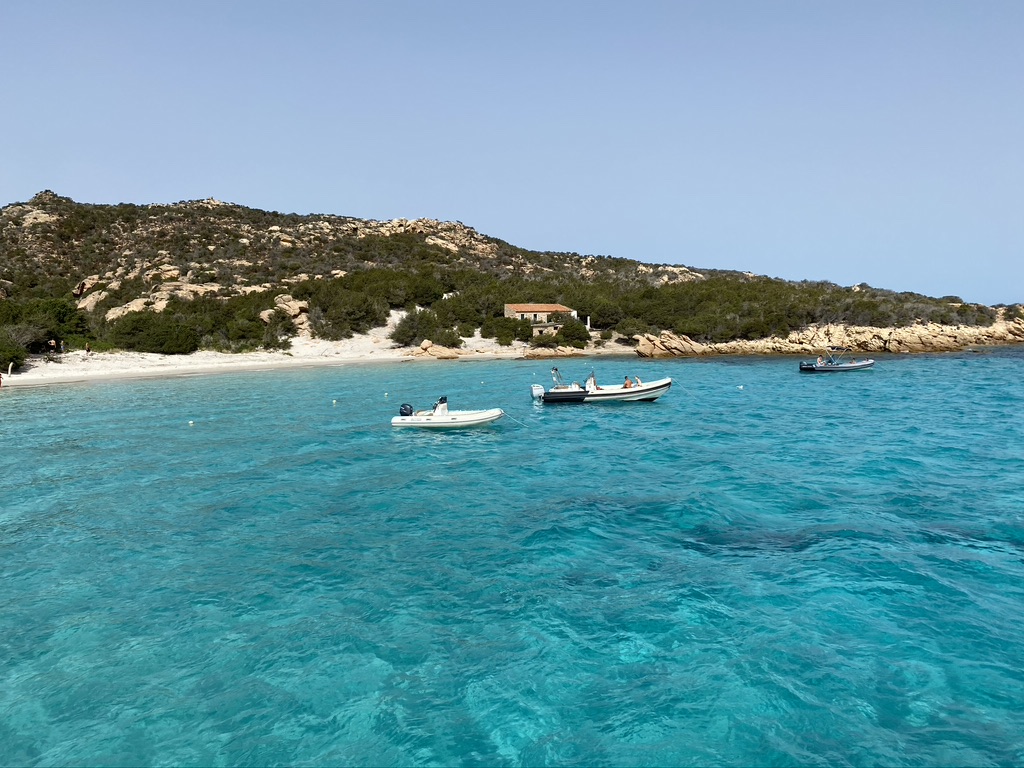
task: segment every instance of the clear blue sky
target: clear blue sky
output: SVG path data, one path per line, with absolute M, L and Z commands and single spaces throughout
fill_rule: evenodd
M 137 2 L 11 0 L 0 4 L 0 205 L 25 200 L 44 188 L 90 203 L 164 203 L 208 197 L 279 212 L 327 213 L 377 219 L 425 217 L 458 221 L 518 246 L 750 272 L 791 279 L 820 279 L 992 303 L 1024 301 L 1024 0 L 617 1 L 583 0 L 362 0 L 358 2 Z

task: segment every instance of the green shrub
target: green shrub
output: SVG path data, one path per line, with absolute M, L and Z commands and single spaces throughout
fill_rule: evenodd
M 397 325 L 390 337 L 394 342 L 402 346 L 415 346 L 428 339 L 436 344 L 449 347 L 461 347 L 463 342 L 456 330 L 441 324 L 435 312 L 428 310 L 413 310 L 408 313 Z
M 14 369 L 20 368 L 24 363 L 27 356 L 27 351 L 25 347 L 10 338 L 5 329 L 0 329 L 0 373 L 5 373 L 13 362 Z
M 293 321 L 289 315 L 278 308 L 271 317 L 269 322 L 264 327 L 262 338 L 262 346 L 266 349 L 288 349 L 291 345 L 291 338 L 295 336 L 297 332 Z
M 639 318 L 633 317 L 629 317 L 622 320 L 616 325 L 614 330 L 621 335 L 630 339 L 634 336 L 654 332 L 650 325 Z
M 529 342 L 533 336 L 532 327 L 529 321 L 505 317 L 489 317 L 484 320 L 481 326 L 481 336 L 485 338 L 494 338 L 501 346 L 509 346 L 516 340 Z
M 292 294 L 296 299 L 308 301 L 312 332 L 319 338 L 334 340 L 349 338 L 355 333 L 365 333 L 386 323 L 391 300 L 397 300 L 406 296 L 404 289 L 388 283 L 383 270 L 375 270 L 372 278 L 367 278 L 361 282 L 366 291 L 354 290 L 348 286 L 361 283 L 347 279 L 307 281 L 294 287 Z
M 563 320 L 563 324 L 554 337 L 558 345 L 570 346 L 581 349 L 585 348 L 590 341 L 590 334 L 587 328 L 581 321 L 568 317 Z
M 559 341 L 555 334 L 542 333 L 532 337 L 529 343 L 532 348 L 554 348 L 559 346 Z
M 45 298 L 31 298 L 18 301 L 0 301 L 0 326 L 8 327 L 11 340 L 23 346 L 30 352 L 42 352 L 47 350 L 50 338 L 57 341 L 89 336 L 90 332 L 87 317 L 70 301 L 65 299 Z
M 194 328 L 165 313 L 133 312 L 117 320 L 110 329 L 109 338 L 119 348 L 141 352 L 168 354 L 190 354 L 199 348 L 200 336 Z

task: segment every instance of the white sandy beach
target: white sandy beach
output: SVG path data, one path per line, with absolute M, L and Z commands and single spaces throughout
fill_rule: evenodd
M 385 361 L 416 360 L 414 349 L 397 347 L 386 337 L 387 329 L 381 328 L 367 334 L 340 341 L 329 341 L 306 338 L 294 338 L 290 349 L 281 351 L 264 351 L 236 354 L 202 351 L 186 355 L 167 355 L 121 351 L 88 353 L 77 350 L 58 355 L 32 356 L 21 369 L 9 374 L 3 370 L 2 387 L 35 386 L 132 378 L 211 374 L 238 371 L 320 366 Z M 480 352 L 481 356 L 521 356 L 522 352 L 494 345 L 495 352 Z M 488 340 L 478 344 L 479 349 L 490 347 L 493 343 Z
M 501 347 L 495 340 L 476 338 L 466 340 L 457 360 L 438 360 L 416 348 L 396 346 L 387 336 L 393 328 L 393 324 L 343 341 L 329 341 L 304 337 L 293 338 L 291 348 L 284 351 L 264 351 L 236 354 L 202 351 L 186 355 L 167 355 L 131 352 L 87 352 L 76 350 L 57 355 L 31 356 L 24 366 L 9 375 L 2 370 L 2 388 L 93 382 L 117 379 L 209 374 L 230 372 L 379 362 L 428 361 L 451 364 L 465 360 L 522 359 L 530 348 L 522 342 L 516 342 L 510 347 Z M 629 354 L 627 349 L 589 350 L 582 354 Z
M 8 375 L 4 371 L 2 388 L 86 382 L 115 379 L 208 374 L 236 371 L 337 364 L 378 360 L 398 360 L 407 358 L 408 350 L 367 348 L 365 337 L 338 342 L 296 339 L 290 350 L 236 354 L 202 351 L 187 355 L 166 355 L 131 352 L 96 352 L 72 351 L 59 356 L 32 356 L 22 368 Z

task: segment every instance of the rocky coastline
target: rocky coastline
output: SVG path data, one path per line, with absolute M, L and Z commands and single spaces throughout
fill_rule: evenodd
M 686 336 L 664 331 L 658 335 L 645 334 L 634 337 L 637 356 L 647 358 L 709 356 L 714 355 L 789 355 L 817 353 L 827 346 L 848 347 L 856 353 L 926 353 L 949 352 L 984 346 L 997 346 L 1024 342 L 1024 320 L 999 318 L 992 326 L 978 326 L 922 324 L 898 328 L 861 327 L 829 324 L 809 327 L 789 334 L 786 338 L 772 337 L 755 340 L 738 340 L 721 343 L 702 344 Z

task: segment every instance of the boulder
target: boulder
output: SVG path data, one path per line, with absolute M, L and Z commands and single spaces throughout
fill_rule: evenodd
M 82 279 L 72 291 L 73 295 L 79 298 L 83 297 L 97 285 L 100 281 L 100 276 L 98 275 L 92 275 Z
M 112 322 L 132 312 L 139 312 L 146 311 L 161 312 L 166 307 L 167 301 L 167 297 L 143 297 L 134 300 L 124 305 L 110 309 L 105 316 L 106 322 Z
M 292 321 L 299 335 L 305 337 L 312 337 L 312 324 L 308 314 L 308 302 L 296 300 L 291 296 L 284 293 L 275 297 L 275 308 L 261 311 L 259 316 L 262 322 L 269 325 L 275 313 L 279 310 L 285 313 Z
M 105 299 L 108 295 L 107 291 L 102 290 L 90 294 L 79 300 L 77 304 L 77 308 L 84 311 L 89 312 L 93 311 L 99 303 Z
M 275 305 L 293 319 L 304 313 L 308 312 L 309 306 L 308 302 L 296 300 L 291 296 L 287 294 L 282 294 L 275 297 Z
M 435 344 L 429 340 L 424 339 L 421 343 L 418 348 L 412 352 L 412 356 L 422 358 L 430 358 L 447 360 L 452 359 L 456 359 L 465 353 L 463 351 L 450 348 Z
M 554 348 L 544 347 L 529 348 L 523 356 L 527 359 L 543 359 L 579 356 L 583 354 L 583 351 L 574 347 L 560 346 Z
M 636 354 L 641 357 L 650 357 L 701 356 L 709 353 L 708 346 L 696 342 L 684 335 L 677 335 L 664 330 L 658 337 L 651 334 L 643 334 L 633 337 L 637 343 Z
M 460 351 L 434 344 L 425 350 L 426 354 L 436 359 L 448 360 L 453 359 L 458 359 L 460 356 Z

